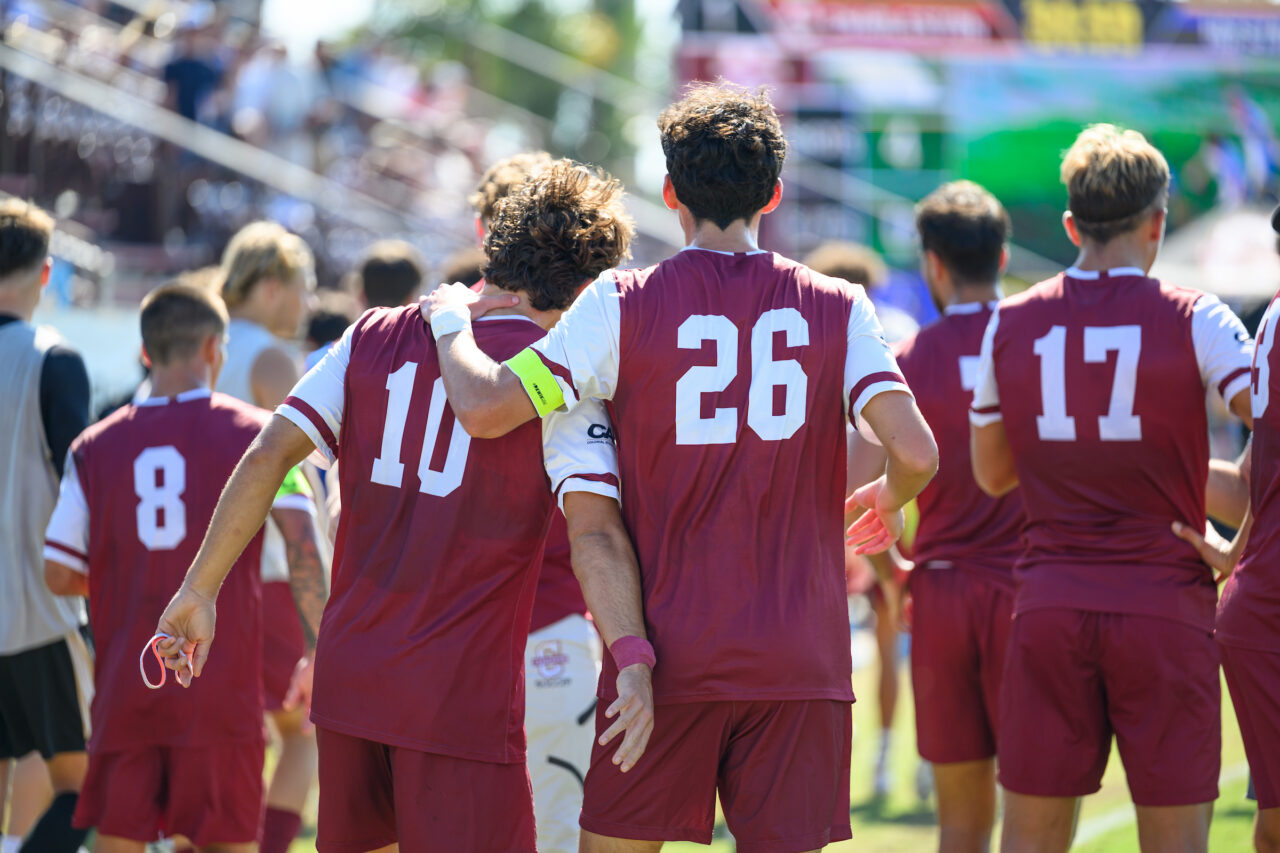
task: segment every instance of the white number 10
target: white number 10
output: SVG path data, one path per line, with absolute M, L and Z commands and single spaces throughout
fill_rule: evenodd
M 1083 360 L 1087 363 L 1105 363 L 1111 351 L 1118 353 L 1107 414 L 1098 417 L 1100 439 L 1104 441 L 1136 441 L 1142 439 L 1141 418 L 1134 414 L 1138 362 L 1141 349 L 1141 328 L 1138 324 L 1106 327 L 1083 327 Z M 1037 417 L 1037 428 L 1040 439 L 1046 441 L 1076 441 L 1076 418 L 1067 414 L 1066 391 L 1066 351 L 1067 330 L 1065 326 L 1053 326 L 1048 333 L 1034 342 L 1034 354 L 1040 358 L 1042 414 Z
M 455 419 L 442 471 L 433 470 L 430 466 L 439 435 L 445 405 L 447 401 L 442 378 L 438 376 L 433 385 L 418 469 L 419 492 L 442 497 L 447 496 L 462 484 L 471 437 Z M 373 462 L 371 476 L 373 482 L 398 488 L 403 486 L 404 466 L 400 460 L 403 440 L 418 364 L 414 362 L 407 362 L 387 377 L 388 402 L 380 452 Z

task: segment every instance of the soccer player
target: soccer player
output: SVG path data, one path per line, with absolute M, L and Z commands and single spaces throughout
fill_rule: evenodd
M 53 330 L 30 323 L 51 270 L 48 249 L 55 222 L 46 212 L 17 198 L 0 201 L 0 393 L 0 789 L 8 789 L 11 760 L 37 751 L 45 762 L 55 796 L 27 839 L 26 850 L 44 853 L 71 853 L 79 848 L 85 834 L 72 828 L 72 818 L 88 761 L 85 754 L 93 658 L 80 631 L 85 621 L 84 602 L 52 596 L 43 584 L 43 532 L 56 501 L 60 468 L 73 439 L 88 422 L 89 382 L 82 359 Z
M 226 313 L 217 295 L 188 284 L 170 284 L 151 292 L 142 302 L 141 325 L 144 353 L 151 367 L 151 397 L 122 408 L 80 435 L 72 446 L 44 548 L 47 584 L 56 595 L 88 595 L 97 654 L 89 770 L 74 818 L 77 827 L 98 827 L 97 853 L 142 853 L 146 844 L 162 836 L 183 837 L 200 849 L 256 851 L 263 799 L 260 537 L 255 535 L 223 585 L 223 638 L 228 655 L 208 671 L 212 691 L 148 690 L 138 675 L 138 656 L 153 635 L 155 613 L 162 608 L 190 562 L 227 476 L 269 415 L 210 389 L 221 365 Z M 299 607 L 314 633 L 324 601 L 324 575 L 315 538 L 307 543 L 308 557 L 291 563 L 300 591 Z M 153 680 L 163 674 L 147 652 Z
M 973 182 L 959 181 L 941 186 L 916 207 L 916 225 L 921 241 L 923 275 L 942 318 L 895 347 L 897 361 L 940 445 L 939 474 L 919 496 L 920 521 L 911 551 L 915 564 L 907 585 L 913 600 L 912 680 L 915 699 L 917 742 L 921 756 L 933 765 L 938 804 L 939 850 L 944 853 L 988 850 L 995 817 L 999 691 L 1012 612 L 1014 562 L 1021 551 L 1020 530 L 1025 517 L 1018 492 L 994 499 L 982 493 L 975 482 L 969 459 L 968 409 L 975 383 L 983 334 L 999 297 L 999 279 L 1007 259 L 1010 219 L 997 199 Z M 884 452 L 855 435 L 852 455 L 879 462 Z
M 556 513 L 547 538 L 525 653 L 525 730 L 528 743 L 528 764 L 534 799 L 538 850 L 544 853 L 572 853 L 577 850 L 584 777 L 590 764 L 594 727 L 592 721 L 602 654 L 598 635 L 586 617 L 587 607 L 570 563 L 570 548 L 563 514 Z M 483 244 L 500 202 L 530 179 L 547 170 L 554 162 L 546 152 L 523 153 L 494 163 L 483 176 L 471 199 Z M 446 275 L 444 282 L 474 283 Z
M 1021 485 L 1027 516 L 1026 549 L 1014 568 L 1018 584 L 1000 703 L 999 776 L 1007 794 L 1002 839 L 1005 851 L 1066 851 L 1071 841 L 1078 799 L 1098 789 L 1115 735 L 1136 809 L 1140 844 L 1144 851 L 1205 850 L 1220 765 L 1220 691 L 1214 631 L 1215 584 L 1193 548 L 1170 534 L 1170 524 L 1203 525 L 1208 461 L 1206 389 L 1223 396 L 1231 411 L 1249 423 L 1250 339 L 1241 322 L 1215 297 L 1148 278 L 1164 233 L 1170 172 L 1164 156 L 1136 132 L 1099 124 L 1084 130 L 1064 158 L 1060 173 L 1069 195 L 1063 226 L 1080 253 L 1071 269 L 1000 303 L 985 332 L 971 416 L 972 464 L 978 485 L 995 497 Z
M 342 500 L 331 601 L 321 626 L 312 717 L 318 728 L 321 764 L 318 848 L 325 853 L 399 848 L 416 853 L 483 853 L 534 850 L 534 818 L 525 755 L 522 661 L 543 545 L 556 503 L 546 477 L 569 508 L 585 506 L 594 520 L 574 530 L 575 563 L 601 632 L 624 649 L 644 642 L 638 576 L 628 540 L 610 535 L 617 512 L 616 456 L 603 406 L 590 407 L 545 424 L 546 470 L 543 430 L 534 424 L 496 441 L 472 438 L 453 417 L 438 370 L 436 346 L 415 307 L 368 311 L 292 392 L 234 474 L 186 581 L 160 623 L 178 640 L 162 647 L 172 659 L 185 647 L 201 675 L 213 634 L 213 597 L 228 566 L 264 515 L 267 499 L 286 469 L 313 451 L 341 461 Z M 509 357 L 541 337 L 589 280 L 625 257 L 632 232 L 617 183 L 564 160 L 501 203 L 486 244 L 489 297 L 510 307 L 478 324 L 482 347 L 499 358 Z M 623 749 L 633 749 L 651 719 L 648 666 L 639 660 L 619 675 L 627 731 Z
M 851 530 L 864 549 L 885 549 L 901 531 L 901 507 L 926 484 L 936 468 L 936 447 L 892 358 L 863 289 L 819 274 L 757 246 L 759 220 L 781 202 L 780 174 L 787 144 L 768 98 L 725 85 L 697 85 L 658 119 L 669 172 L 663 195 L 684 228 L 687 249 L 653 268 L 605 273 L 587 288 L 547 337 L 502 366 L 477 347 L 470 316 L 476 295 L 461 287 L 441 287 L 427 300 L 447 388 L 460 420 L 473 435 L 499 436 L 533 418 L 607 399 L 616 428 L 626 524 L 640 559 L 647 631 L 656 652 L 653 683 L 659 718 L 641 760 L 608 745 L 619 649 L 611 644 L 601 681 L 595 745 L 581 820 L 583 851 L 656 851 L 667 840 L 711 841 L 717 789 L 739 850 L 808 851 L 849 836 L 851 689 L 842 528 L 846 419 L 864 420 L 887 447 L 888 473 L 855 495 L 868 512 Z M 565 506 L 572 541 L 578 507 Z
M 358 285 L 359 295 L 366 308 L 383 307 L 397 307 L 415 302 L 423 281 L 423 263 L 416 250 L 408 243 L 398 240 L 384 240 L 376 243 L 368 250 L 361 262 L 358 273 Z
M 298 335 L 315 287 L 312 254 L 303 240 L 274 222 L 254 222 L 241 229 L 231 240 L 222 259 L 221 290 L 231 318 L 227 331 L 227 356 L 215 389 L 269 411 L 281 403 L 300 375 L 301 357 L 288 343 Z M 288 505 L 267 519 L 262 549 L 264 640 L 262 660 L 266 707 L 281 745 L 268 793 L 261 853 L 285 853 L 301 825 L 301 813 L 316 773 L 316 745 L 302 706 L 284 708 L 284 700 L 305 652 L 305 640 L 296 617 L 289 584 L 288 551 L 316 522 L 316 507 L 304 478 L 291 475 L 282 487 L 294 493 Z M 281 526 L 276 517 L 289 522 Z
M 1254 828 L 1254 845 L 1257 853 L 1280 853 L 1280 692 L 1276 688 L 1280 665 L 1280 585 L 1275 568 L 1280 552 L 1280 531 L 1277 527 L 1280 497 L 1280 406 L 1270 405 L 1273 392 L 1280 398 L 1280 372 L 1272 373 L 1280 364 L 1280 351 L 1275 350 L 1275 338 L 1280 329 L 1280 296 L 1275 298 L 1263 316 L 1257 335 L 1250 390 L 1253 434 L 1241 468 L 1251 492 L 1248 510 L 1233 543 L 1226 543 L 1211 535 L 1208 544 L 1194 526 L 1175 524 L 1175 532 L 1195 545 L 1211 568 L 1226 577 L 1217 614 L 1216 637 L 1229 690 L 1236 710 L 1258 804 Z M 1272 216 L 1272 227 L 1280 233 L 1280 208 Z

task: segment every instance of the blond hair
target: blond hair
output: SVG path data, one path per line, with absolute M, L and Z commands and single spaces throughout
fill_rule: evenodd
M 54 228 L 54 220 L 49 214 L 33 203 L 13 197 L 0 200 L 0 281 L 15 273 L 30 270 L 43 263 L 48 256 L 49 246 Z
M 467 199 L 479 217 L 487 223 L 493 220 L 498 202 L 520 187 L 527 179 L 538 176 L 554 162 L 547 151 L 536 151 L 517 154 L 492 164 L 482 177 L 474 193 Z
M 1167 202 L 1170 172 L 1166 158 L 1137 131 L 1121 129 L 1111 124 L 1096 124 L 1085 129 L 1065 155 L 1061 166 L 1060 177 L 1068 192 L 1068 207 L 1081 235 L 1104 244 L 1117 236 L 1134 229 L 1155 210 Z
M 228 308 L 235 308 L 247 300 L 254 286 L 260 281 L 273 278 L 287 284 L 301 275 L 309 287 L 314 281 L 314 261 L 310 249 L 302 239 L 276 223 L 261 221 L 248 224 L 234 235 L 223 254 L 221 269 L 221 293 Z

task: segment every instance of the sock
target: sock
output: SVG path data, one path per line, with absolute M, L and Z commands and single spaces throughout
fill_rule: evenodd
M 262 841 L 259 848 L 260 853 L 286 853 L 301 827 L 302 819 L 299 813 L 267 806 L 265 813 Z
M 891 729 L 882 729 L 880 733 L 879 744 L 879 757 L 883 760 L 888 753 L 890 748 L 891 733 Z
M 18 836 L 8 835 L 0 836 L 0 853 L 19 853 L 22 842 L 22 838 Z
M 19 848 L 21 853 L 76 853 L 88 834 L 88 830 L 75 829 L 72 825 L 72 819 L 79 795 L 71 791 L 56 795 L 52 803 L 37 823 L 24 844 Z

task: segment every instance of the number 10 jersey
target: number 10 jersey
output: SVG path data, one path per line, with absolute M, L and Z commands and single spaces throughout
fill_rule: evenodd
M 1243 324 L 1214 296 L 1161 283 L 1130 267 L 1101 273 L 1072 269 L 1002 302 L 986 328 L 971 415 L 976 427 L 1003 420 L 1026 506 L 1025 551 L 1016 566 L 1015 614 L 1043 607 L 1160 616 L 1212 631 L 1216 598 L 1213 579 L 1193 548 L 1173 535 L 1169 526 L 1176 520 L 1198 529 L 1204 522 L 1209 453 L 1205 391 L 1210 389 L 1229 401 L 1248 387 L 1252 345 Z

